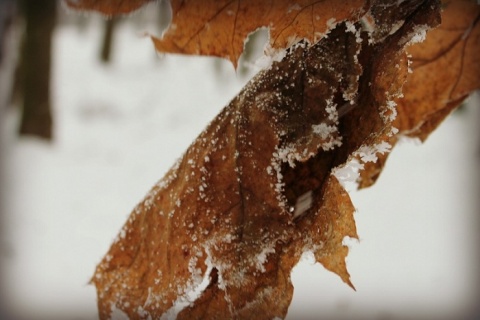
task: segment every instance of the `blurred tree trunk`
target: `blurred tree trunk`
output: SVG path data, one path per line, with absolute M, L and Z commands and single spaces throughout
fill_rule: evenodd
M 21 5 L 26 24 L 24 41 L 22 49 L 22 55 L 20 63 L 22 92 L 23 100 L 23 110 L 21 119 L 20 130 L 20 135 L 33 135 L 48 139 L 52 139 L 52 121 L 50 91 L 51 57 L 51 51 L 52 35 L 55 23 L 56 7 L 56 0 L 46 0 L 40 1 L 22 0 Z
M 101 55 L 101 61 L 104 63 L 109 63 L 111 60 L 111 54 L 114 36 L 115 27 L 117 22 L 117 18 L 112 18 L 105 21 L 104 30 L 104 35 L 102 44 Z
M 17 46 L 15 41 L 16 32 L 14 32 L 16 27 L 16 19 L 17 13 L 15 0 L 0 0 L 0 108 L 3 109 L 10 104 L 11 93 L 13 88 L 17 51 L 15 50 Z

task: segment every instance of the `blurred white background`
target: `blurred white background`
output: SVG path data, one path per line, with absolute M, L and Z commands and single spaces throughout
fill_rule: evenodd
M 95 289 L 87 283 L 95 268 L 133 208 L 182 153 L 206 125 L 241 88 L 255 70 L 245 70 L 237 75 L 228 62 L 210 58 L 157 55 L 150 40 L 141 36 L 141 31 L 149 30 L 158 35 L 158 7 L 152 5 L 117 25 L 111 62 L 103 65 L 98 58 L 102 36 L 103 20 L 97 15 L 86 17 L 63 14 L 54 34 L 53 87 L 54 141 L 49 143 L 35 138 L 18 137 L 16 133 L 19 119 L 18 108 L 1 109 L 1 153 L 2 233 L 0 245 L 1 288 L 5 312 L 13 319 L 97 319 Z M 395 148 L 379 181 L 371 188 L 351 194 L 357 208 L 356 219 L 360 241 L 348 241 L 351 248 L 347 263 L 356 292 L 306 256 L 292 274 L 296 292 L 287 319 L 473 319 L 478 315 L 479 289 L 479 212 L 478 190 L 480 155 L 479 94 L 453 115 L 422 145 L 414 141 L 403 141 Z M 248 58 L 254 62 L 255 54 Z

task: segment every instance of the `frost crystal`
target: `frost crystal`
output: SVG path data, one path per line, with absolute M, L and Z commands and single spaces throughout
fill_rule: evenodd
M 326 139 L 333 133 L 337 132 L 337 128 L 333 126 L 328 125 L 325 123 L 320 123 L 322 124 L 314 125 L 312 126 L 313 132 L 316 134 L 321 135 L 319 136 L 323 139 Z
M 264 55 L 257 59 L 255 63 L 255 66 L 262 70 L 265 70 L 270 68 L 274 62 L 278 62 L 282 60 L 286 55 L 288 50 L 284 49 L 275 49 L 273 48 L 267 43 L 264 50 Z
M 178 288 L 178 296 L 172 307 L 163 314 L 160 319 L 163 320 L 171 320 L 176 319 L 178 314 L 185 308 L 197 299 L 199 298 L 202 293 L 207 287 L 210 281 L 210 276 L 213 266 L 210 257 L 209 251 L 207 249 L 207 258 L 205 262 L 207 266 L 207 268 L 202 278 L 202 270 L 196 267 L 198 259 L 197 257 L 202 255 L 201 251 L 197 252 L 197 256 L 192 257 L 189 262 L 188 268 L 192 276 L 191 278 L 184 287 L 180 286 Z M 147 301 L 151 300 L 150 293 Z
M 392 146 L 388 143 L 384 141 L 380 143 L 373 146 L 363 146 L 359 148 L 355 153 L 354 151 L 354 156 L 358 156 L 364 163 L 369 162 L 376 162 L 377 158 L 376 154 L 378 153 L 382 154 L 390 152 Z
M 281 208 L 286 208 L 287 204 L 287 202 L 283 194 L 285 184 L 283 181 L 283 176 L 281 172 L 281 166 L 282 160 L 279 155 L 278 153 L 274 153 L 272 158 L 271 167 L 275 170 L 276 174 L 277 181 L 275 184 L 275 191 L 277 195 L 277 199 Z
M 357 189 L 357 180 L 359 176 L 359 171 L 363 169 L 364 165 L 360 163 L 357 159 L 353 158 L 343 165 L 335 168 L 332 171 L 332 173 L 346 190 L 349 190 L 351 185 L 353 185 L 353 189 Z
M 412 32 L 406 35 L 400 40 L 400 44 L 402 45 L 406 45 L 406 46 L 425 41 L 426 37 L 427 30 L 430 28 L 428 25 L 417 25 Z
M 334 29 L 336 26 L 338 22 L 337 22 L 335 18 L 332 18 L 328 19 L 326 23 L 327 25 L 328 30 Z
M 261 271 L 261 272 L 265 272 L 266 271 L 264 265 L 267 260 L 267 255 L 270 253 L 275 253 L 275 249 L 272 244 L 263 248 L 261 253 L 257 255 L 257 259 L 256 264 L 257 269 Z
M 356 151 L 352 155 L 353 157 L 343 165 L 335 168 L 332 171 L 332 173 L 342 185 L 345 189 L 349 189 L 350 185 L 352 184 L 356 187 L 357 181 L 359 177 L 359 172 L 364 169 L 364 163 L 370 162 L 374 162 L 374 163 L 378 160 L 377 153 L 383 154 L 391 151 L 392 146 L 384 141 L 380 143 L 372 146 L 363 145 Z

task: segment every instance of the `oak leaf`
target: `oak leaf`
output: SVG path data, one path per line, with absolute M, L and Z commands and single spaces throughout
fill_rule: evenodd
M 372 21 L 373 30 L 367 30 L 360 21 L 338 23 L 327 35 L 312 45 L 303 39 L 288 48 L 285 57 L 257 75 L 210 124 L 166 175 L 134 210 L 107 254 L 97 268 L 92 281 L 97 288 L 100 317 L 107 320 L 115 311 L 122 312 L 132 319 L 152 319 L 176 315 L 180 319 L 269 319 L 286 316 L 293 292 L 290 273 L 304 252 L 312 252 L 319 263 L 339 275 L 342 280 L 353 287 L 344 262 L 349 249 L 342 244 L 345 237 L 357 238 L 353 216 L 354 208 L 347 193 L 338 180 L 340 169 L 350 160 L 357 158 L 367 163 L 378 153 L 389 151 L 388 142 L 395 132 L 392 127 L 395 116 L 394 99 L 398 97 L 407 76 L 408 62 L 404 47 L 421 32 L 438 24 L 440 7 L 438 1 L 404 2 L 397 4 L 397 14 L 382 15 L 376 6 L 385 6 L 385 1 L 373 2 L 368 18 Z M 375 24 L 381 23 L 383 29 L 376 32 Z

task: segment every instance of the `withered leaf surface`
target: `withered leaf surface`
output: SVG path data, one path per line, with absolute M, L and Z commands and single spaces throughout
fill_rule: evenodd
M 405 45 L 420 32 L 439 23 L 440 4 L 436 1 L 401 2 L 398 15 L 377 18 L 374 7 L 385 5 L 385 1 L 374 2 L 369 18 L 390 26 L 390 30 L 376 33 L 358 23 L 340 23 L 325 37 L 312 46 L 301 40 L 289 48 L 285 57 L 257 75 L 210 124 L 166 175 L 134 210 L 107 254 L 97 268 L 92 280 L 97 288 L 100 319 L 108 319 L 114 311 L 122 312 L 132 319 L 158 319 L 162 316 L 176 316 L 180 319 L 269 319 L 286 316 L 293 292 L 289 274 L 304 252 L 312 252 L 319 263 L 337 274 L 352 287 L 344 261 L 349 249 L 342 244 L 345 237 L 357 238 L 353 216 L 354 208 L 347 193 L 337 179 L 344 164 L 354 158 L 367 163 L 378 153 L 389 151 L 388 142 L 394 134 L 392 124 L 395 118 L 394 99 L 401 94 L 401 88 L 407 76 L 408 63 L 404 50 Z M 182 303 L 185 308 L 176 311 Z
M 403 95 L 396 100 L 398 114 L 393 125 L 398 129 L 398 133 L 390 138 L 389 143 L 393 146 L 401 135 L 420 138 L 423 142 L 435 128 L 473 91 L 480 88 L 480 7 L 475 0 L 457 0 L 455 1 L 443 1 L 442 22 L 440 26 L 427 33 L 425 41 L 411 45 L 407 49 L 409 56 L 411 72 L 407 76 L 407 80 L 402 89 Z M 379 161 L 366 164 L 365 169 L 361 173 L 360 187 L 367 187 L 374 183 L 382 170 L 388 154 L 379 155 Z
M 400 131 L 413 136 L 419 136 L 423 141 L 434 128 L 439 124 L 438 120 L 442 119 L 471 92 L 480 87 L 480 6 L 474 1 L 447 1 L 443 4 L 442 23 L 439 27 L 429 32 L 425 42 L 416 44 L 407 49 L 412 61 L 411 67 L 412 71 L 403 89 L 404 98 L 398 100 L 399 117 L 397 118 L 396 125 Z M 431 122 L 436 123 L 433 127 Z
M 262 27 L 269 27 L 270 33 L 270 46 L 274 49 L 282 49 L 288 47 L 301 39 L 306 39 L 311 43 L 315 43 L 339 22 L 347 20 L 356 21 L 361 17 L 366 10 L 366 1 L 362 0 L 328 1 L 306 0 L 269 0 L 265 1 L 251 0 L 214 0 L 185 2 L 181 0 L 172 0 L 172 24 L 162 38 L 152 37 L 158 51 L 168 53 L 195 54 L 221 57 L 228 59 L 236 66 L 239 58 L 243 51 L 246 38 L 251 33 Z

